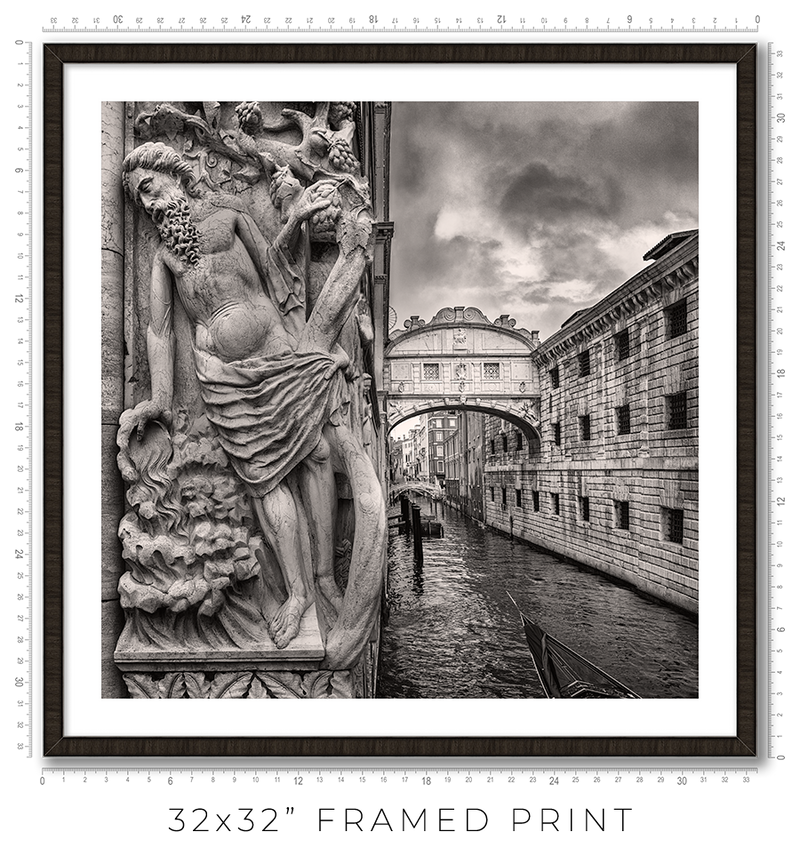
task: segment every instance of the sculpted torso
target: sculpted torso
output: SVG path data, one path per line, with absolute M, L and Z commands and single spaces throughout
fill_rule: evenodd
M 226 361 L 242 360 L 264 354 L 274 356 L 290 353 L 296 348 L 295 342 L 286 331 L 272 302 L 265 294 L 261 279 L 251 256 L 236 231 L 241 215 L 231 210 L 218 210 L 195 222 L 199 236 L 200 261 L 194 265 L 188 265 L 162 245 L 158 254 L 165 265 L 172 273 L 181 302 L 194 326 L 197 347 Z

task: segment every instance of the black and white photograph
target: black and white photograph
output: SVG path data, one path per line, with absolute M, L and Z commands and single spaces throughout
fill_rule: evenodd
M 65 439 L 65 534 L 69 608 L 95 635 L 64 633 L 75 703 L 86 736 L 102 736 L 118 722 L 134 735 L 265 737 L 273 742 L 413 738 L 515 740 L 643 737 L 736 738 L 735 663 L 737 574 L 736 271 L 735 81 L 683 70 L 604 68 L 577 83 L 531 69 L 531 86 L 466 65 L 457 83 L 418 68 L 416 84 L 378 63 L 368 87 L 356 68 L 322 80 L 312 64 L 290 82 L 258 74 L 189 79 L 146 66 L 124 86 L 87 84 L 84 111 L 100 137 L 82 158 L 98 179 L 73 198 L 75 167 L 65 171 L 65 207 L 89 207 L 91 228 L 73 241 L 97 272 L 78 308 L 66 304 L 67 431 L 85 401 L 100 427 Z M 91 483 L 75 484 L 76 466 L 93 466 Z M 77 559 L 85 572 L 80 585 L 68 582 Z M 82 271 L 67 258 L 66 284 Z M 209 702 L 226 699 L 226 720 Z

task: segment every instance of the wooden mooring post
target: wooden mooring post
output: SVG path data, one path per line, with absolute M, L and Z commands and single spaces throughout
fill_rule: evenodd
M 416 504 L 411 504 L 411 511 L 414 548 L 414 556 L 416 561 L 421 564 L 423 560 L 422 533 L 421 518 L 421 510 L 420 506 Z
M 403 529 L 404 533 L 408 534 L 411 528 L 411 520 L 410 503 L 406 494 L 402 494 L 400 497 L 401 514 L 403 519 L 404 527 Z

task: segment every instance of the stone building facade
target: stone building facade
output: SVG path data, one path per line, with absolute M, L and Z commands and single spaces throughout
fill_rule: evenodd
M 486 414 L 485 427 L 482 506 L 484 523 L 628 582 L 647 593 L 696 613 L 698 590 L 698 231 L 672 234 L 643 256 L 652 263 L 593 307 L 577 313 L 533 352 L 541 393 L 540 440 L 530 441 L 508 420 Z M 462 510 L 476 509 L 474 503 L 457 502 Z
M 445 443 L 455 430 L 458 423 L 457 412 L 451 411 L 438 411 L 428 414 L 428 475 L 431 483 L 443 485 L 446 475 L 445 469 L 446 457 Z
M 484 486 L 483 479 L 484 445 L 486 417 L 482 412 L 464 411 L 456 414 L 457 426 L 445 443 L 446 464 L 445 491 L 447 503 L 459 511 L 479 522 L 483 522 L 484 514 Z

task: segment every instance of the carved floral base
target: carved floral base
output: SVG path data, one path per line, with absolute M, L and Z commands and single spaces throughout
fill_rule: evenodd
M 149 669 L 124 672 L 122 676 L 131 698 L 160 699 L 281 699 L 374 698 L 377 655 L 377 643 L 370 640 L 355 666 L 346 670 L 295 670 L 265 669 L 262 663 L 242 664 L 236 669 L 187 669 Z
M 268 699 L 369 698 L 365 691 L 369 686 L 365 677 L 362 661 L 354 670 L 336 671 L 316 671 L 303 674 L 288 672 L 239 671 L 207 673 L 195 671 L 168 672 L 160 675 L 151 673 L 127 673 L 122 676 L 132 698 L 161 699 Z

